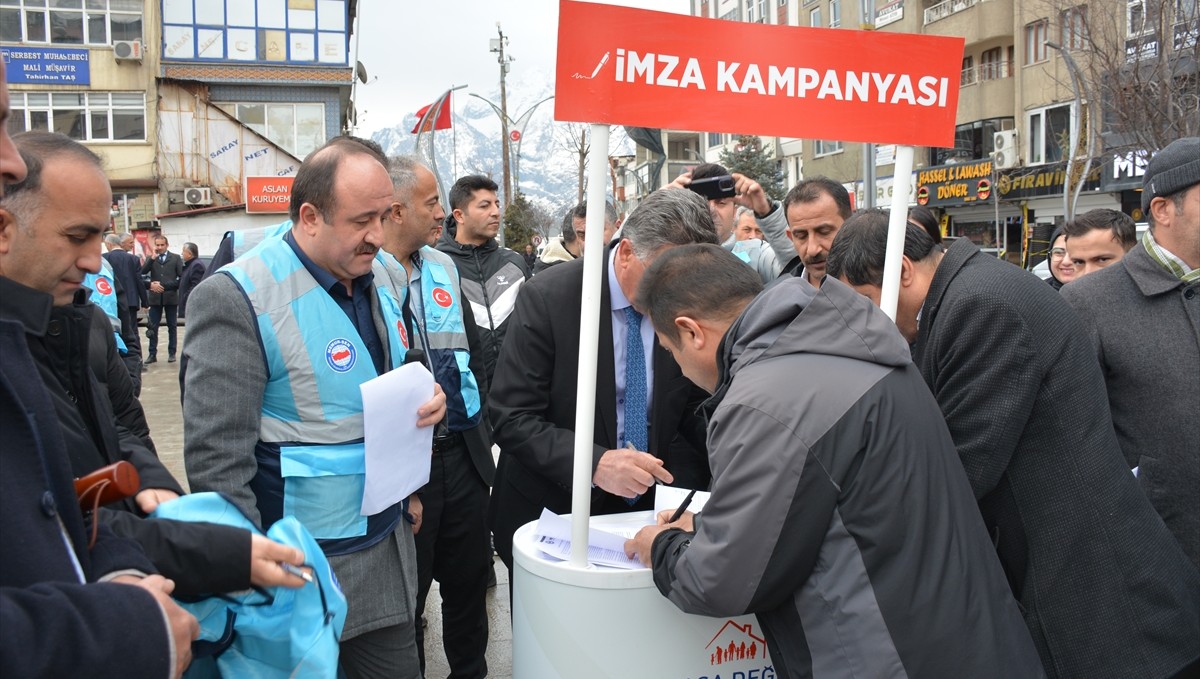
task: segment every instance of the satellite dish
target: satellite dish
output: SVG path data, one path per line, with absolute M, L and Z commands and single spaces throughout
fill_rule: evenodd
M 361 61 L 357 61 L 355 69 L 357 78 L 364 84 L 366 84 L 368 80 L 368 74 L 365 66 Z

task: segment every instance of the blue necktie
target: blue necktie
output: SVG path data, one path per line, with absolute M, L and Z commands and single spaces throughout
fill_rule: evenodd
M 647 383 L 644 352 L 641 336 L 640 325 L 642 315 L 631 306 L 625 308 L 627 327 L 626 340 L 624 424 L 626 443 L 641 451 L 647 451 L 647 400 Z

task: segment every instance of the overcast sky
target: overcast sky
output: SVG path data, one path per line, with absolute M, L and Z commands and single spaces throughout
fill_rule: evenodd
M 557 43 L 558 0 L 453 0 L 444 3 L 425 0 L 359 0 L 359 23 L 351 44 L 351 64 L 358 39 L 358 58 L 367 68 L 371 84 L 356 86 L 356 104 L 359 120 L 358 134 L 368 136 L 379 129 L 396 125 L 403 117 L 432 102 L 451 85 L 470 85 L 458 94 L 498 92 L 499 68 L 496 55 L 489 52 L 489 39 L 497 38 L 496 21 L 500 22 L 508 41 L 507 53 L 515 58 L 510 68 L 510 78 L 535 70 L 553 78 Z M 596 2 L 688 14 L 689 0 L 592 0 Z M 463 96 L 453 102 L 457 111 Z

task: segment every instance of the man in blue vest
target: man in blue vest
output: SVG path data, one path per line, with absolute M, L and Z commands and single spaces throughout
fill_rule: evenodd
M 265 240 L 195 288 L 189 299 L 189 335 L 183 358 L 185 461 L 192 490 L 221 491 L 264 529 L 285 515 L 297 517 L 321 544 L 350 604 L 341 645 L 340 667 L 348 677 L 418 677 L 420 672 L 415 640 L 416 558 L 412 531 L 403 521 L 402 501 L 372 516 L 360 515 L 365 481 L 364 423 L 360 384 L 403 364 L 406 347 L 399 301 L 403 299 L 377 255 L 383 240 L 383 222 L 392 211 L 393 196 L 384 155 L 376 143 L 340 136 L 308 156 L 296 176 L 290 205 L 291 230 Z M 434 396 L 415 413 L 395 413 L 425 427 L 439 423 L 446 413 L 446 397 L 436 384 Z
M 492 566 L 486 515 L 489 490 L 495 471 L 482 388 L 484 372 L 479 335 L 470 304 L 463 298 L 458 270 L 449 256 L 431 247 L 445 214 L 440 203 L 436 176 L 413 157 L 392 158 L 389 167 L 395 200 L 389 219 L 384 222 L 383 258 L 399 289 L 408 290 L 403 305 L 408 346 L 422 348 L 425 362 L 447 395 L 447 417 L 436 429 L 429 482 L 418 493 L 419 501 L 414 503 L 418 573 L 417 615 L 423 615 L 425 600 L 434 578 L 441 584 L 443 644 L 453 678 L 479 678 L 487 676 L 486 653 L 488 634 L 486 594 L 488 576 Z M 417 637 L 424 672 L 423 631 L 418 628 Z

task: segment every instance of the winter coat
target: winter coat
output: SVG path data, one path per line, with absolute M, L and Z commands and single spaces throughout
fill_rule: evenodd
M 727 332 L 718 351 L 719 387 L 705 407 L 710 413 L 708 448 L 713 475 L 712 496 L 695 521 L 696 532 L 665 531 L 653 543 L 654 580 L 660 591 L 685 612 L 720 617 L 755 613 L 765 633 L 773 666 L 780 677 L 1043 677 L 1038 656 L 976 509 L 973 496 L 940 411 L 910 359 L 908 348 L 892 322 L 866 299 L 838 281 L 827 278 L 819 291 L 800 278 L 783 280 L 757 297 Z

